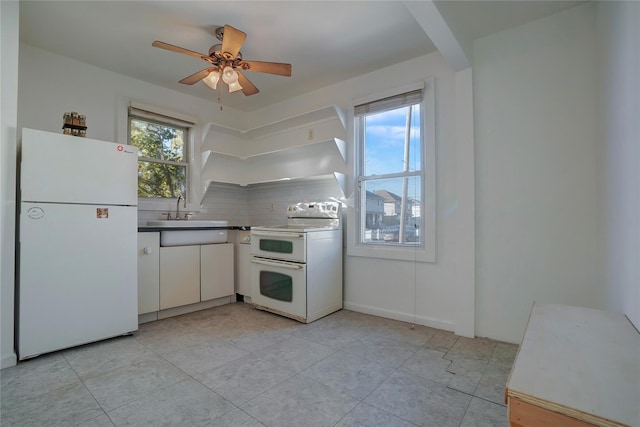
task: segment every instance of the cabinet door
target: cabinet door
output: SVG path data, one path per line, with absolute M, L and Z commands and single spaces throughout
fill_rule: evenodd
M 160 282 L 159 277 L 160 271 L 159 232 L 139 232 L 138 238 L 138 314 L 143 314 L 151 312 L 155 312 L 159 310 L 159 302 Z
M 236 292 L 244 296 L 251 297 L 251 267 L 250 254 L 251 246 L 248 244 L 237 244 L 236 269 Z
M 234 254 L 233 243 L 227 243 L 223 244 L 201 245 L 201 297 L 202 301 L 233 295 L 234 293 Z
M 200 302 L 200 246 L 177 246 L 173 247 L 160 247 L 160 309 L 165 309 Z

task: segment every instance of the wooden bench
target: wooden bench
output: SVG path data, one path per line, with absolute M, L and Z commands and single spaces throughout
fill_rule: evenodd
M 526 331 L 508 380 L 505 393 L 510 427 L 559 427 L 612 426 L 640 427 L 640 334 L 623 314 L 562 305 L 535 303 L 532 309 Z

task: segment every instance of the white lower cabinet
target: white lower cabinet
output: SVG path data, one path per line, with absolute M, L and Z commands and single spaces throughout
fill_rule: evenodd
M 202 301 L 229 296 L 234 294 L 234 247 L 233 243 L 218 244 L 204 245 L 200 246 L 200 297 Z
M 234 295 L 234 283 L 235 275 L 233 243 L 164 247 L 160 247 L 160 232 L 138 232 L 138 314 L 140 315 Z
M 186 246 L 160 247 L 160 310 L 200 302 L 200 246 Z
M 138 233 L 138 314 L 143 314 L 153 312 L 159 311 L 160 251 L 160 233 L 153 232 Z

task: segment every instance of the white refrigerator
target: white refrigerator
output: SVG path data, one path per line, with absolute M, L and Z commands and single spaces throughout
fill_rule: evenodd
M 133 332 L 137 327 L 137 149 L 131 146 L 23 128 L 21 149 L 19 225 L 18 229 L 17 348 L 20 361 L 45 353 Z

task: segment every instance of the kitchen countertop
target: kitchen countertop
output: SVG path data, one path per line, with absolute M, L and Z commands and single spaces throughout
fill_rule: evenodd
M 216 227 L 166 227 L 144 226 L 138 226 L 138 232 L 149 232 L 172 231 L 198 230 L 218 230 L 216 229 L 225 230 L 250 230 L 250 226 L 236 226 L 228 225 L 230 226 Z

